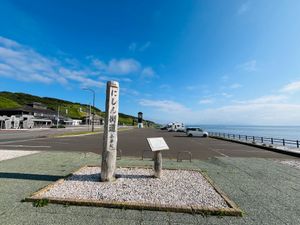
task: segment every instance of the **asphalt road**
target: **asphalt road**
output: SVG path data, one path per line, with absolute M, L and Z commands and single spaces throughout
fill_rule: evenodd
M 62 129 L 43 128 L 37 129 L 39 128 L 31 129 L 18 129 L 4 130 L 0 129 L 0 144 L 1 142 L 14 141 L 25 140 L 37 138 L 44 138 L 48 136 L 58 135 L 71 132 L 91 131 L 91 127 L 85 126 L 71 126 L 73 127 L 69 127 Z M 94 128 L 96 129 L 94 130 L 98 131 L 103 129 L 103 127 L 98 126 Z
M 152 157 L 152 154 L 146 140 L 147 137 L 164 137 L 170 149 L 169 151 L 164 151 L 162 156 L 169 158 L 176 158 L 178 153 L 184 151 L 191 151 L 193 159 L 207 159 L 211 157 L 247 157 L 270 158 L 295 158 L 291 156 L 244 145 L 210 138 L 192 137 L 186 137 L 184 133 L 178 133 L 168 132 L 149 128 L 147 129 L 133 129 L 119 132 L 118 138 L 118 149 L 122 149 L 122 156 L 127 156 L 142 157 L 143 153 L 146 158 Z M 27 140 L 18 140 L 7 142 L 0 142 L 0 150 L 29 150 L 52 151 L 69 151 L 92 152 L 101 154 L 102 148 L 103 133 L 94 135 L 70 137 L 58 138 L 31 138 Z M 184 154 L 182 156 L 188 158 L 188 155 Z

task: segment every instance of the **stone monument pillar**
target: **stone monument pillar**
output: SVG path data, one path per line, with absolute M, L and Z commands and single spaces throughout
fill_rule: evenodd
M 103 143 L 102 161 L 101 170 L 101 181 L 105 182 L 109 182 L 115 180 L 116 157 L 117 155 L 117 139 L 118 119 L 119 97 L 119 83 L 115 81 L 107 81 L 106 98 L 106 112 L 104 128 Z
M 143 114 L 144 113 L 140 112 L 138 114 L 138 128 L 143 128 Z

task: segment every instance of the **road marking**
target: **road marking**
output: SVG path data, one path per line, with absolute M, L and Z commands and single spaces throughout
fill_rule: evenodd
M 223 149 L 217 149 L 209 148 L 210 150 L 219 154 L 225 157 L 229 157 L 229 156 L 225 154 L 218 151 L 219 150 L 225 150 Z
M 0 146 L 10 147 L 25 148 L 51 148 L 51 146 L 39 146 L 25 145 L 12 145 L 0 144 Z
M 31 141 L 42 140 L 48 139 L 50 138 L 46 138 L 42 137 L 44 138 L 34 138 L 28 139 L 16 140 L 4 141 L 0 141 L 0 145 L 12 143 L 25 142 Z

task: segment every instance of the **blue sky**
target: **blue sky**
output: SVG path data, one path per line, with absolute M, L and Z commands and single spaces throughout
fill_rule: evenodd
M 121 112 L 134 115 L 139 111 L 144 112 L 144 117 L 159 122 L 181 121 L 190 124 L 238 124 L 261 125 L 300 125 L 300 2 L 296 0 L 283 1 L 279 0 L 235 0 L 191 1 L 172 0 L 158 1 L 153 0 L 125 1 L 74 1 L 2 0 L 0 6 L 0 91 L 24 92 L 41 96 L 54 97 L 84 103 L 91 103 L 91 94 L 81 89 L 85 87 L 93 88 L 96 92 L 96 105 L 103 110 L 105 98 L 105 84 L 107 80 L 118 80 L 121 88 L 120 107 Z

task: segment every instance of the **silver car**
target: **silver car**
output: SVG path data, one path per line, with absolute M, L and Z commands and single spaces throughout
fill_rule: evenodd
M 200 137 L 198 136 L 203 137 L 208 137 L 208 132 L 204 131 L 200 128 L 187 128 L 186 131 L 186 135 L 190 137 L 196 136 Z

